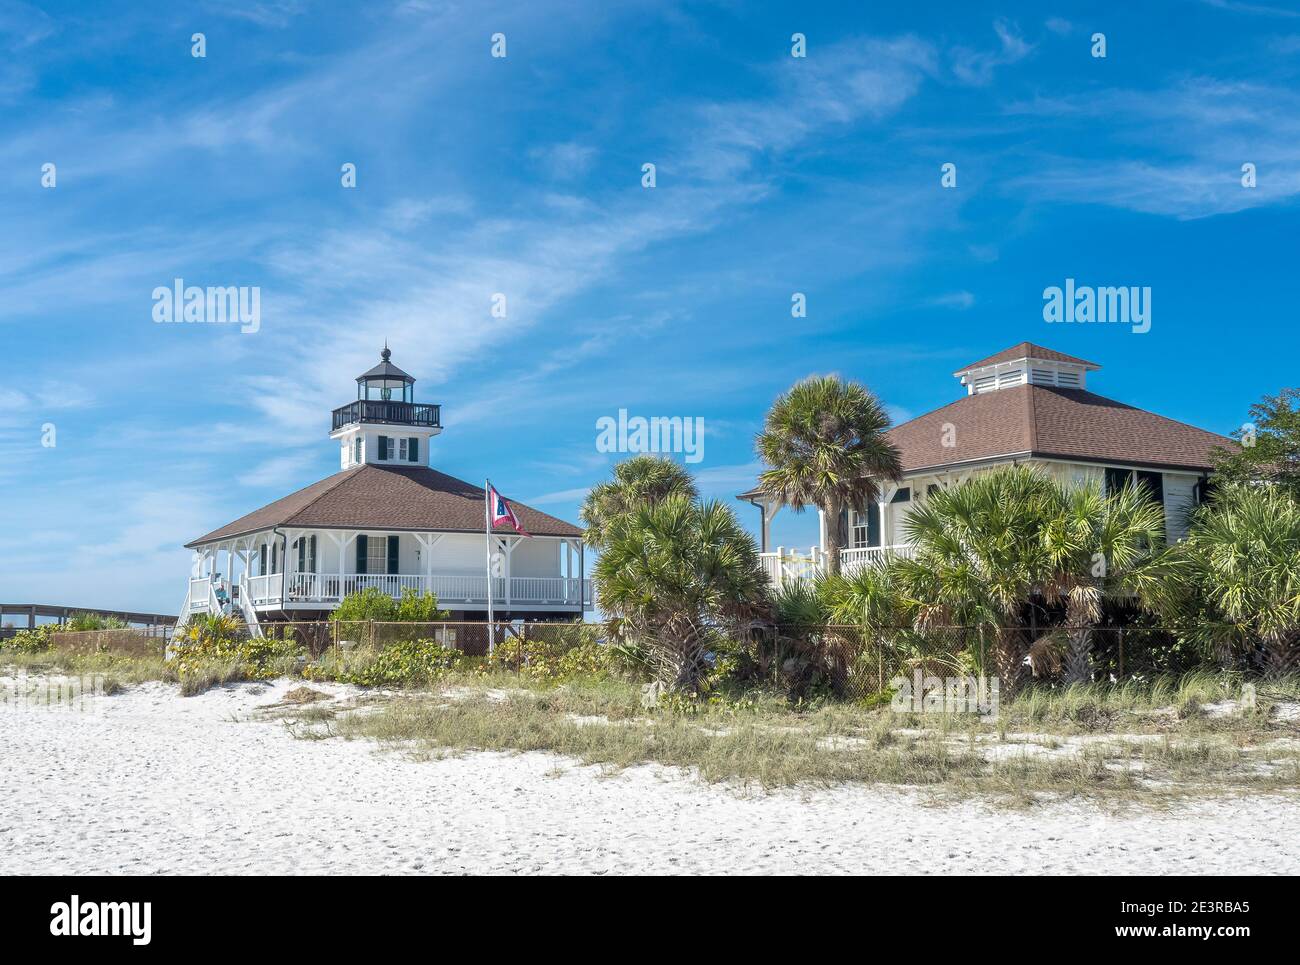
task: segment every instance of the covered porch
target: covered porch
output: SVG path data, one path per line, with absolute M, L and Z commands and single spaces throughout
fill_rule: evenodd
M 877 498 L 866 511 L 845 510 L 838 519 L 841 573 L 850 574 L 864 567 L 878 565 L 891 557 L 912 555 L 913 548 L 907 539 L 904 523 L 914 506 L 922 504 L 934 492 L 964 483 L 977 469 L 965 467 L 948 471 L 929 472 L 905 477 L 899 482 L 885 482 L 879 486 Z M 828 521 L 823 513 L 818 513 L 820 542 L 805 552 L 780 546 L 771 548 L 772 521 L 784 507 L 759 490 L 752 490 L 739 497 L 760 509 L 760 542 L 762 566 L 774 586 L 779 587 L 792 580 L 811 580 L 825 570 L 825 549 Z
M 486 612 L 490 588 L 493 606 L 500 611 L 567 612 L 578 614 L 592 607 L 590 581 L 583 575 L 584 551 L 580 538 L 493 535 L 488 545 L 483 534 L 276 528 L 196 547 L 182 613 L 239 612 L 251 626 L 264 612 L 330 610 L 350 594 L 374 587 L 396 599 L 408 590 L 434 593 L 443 609 Z

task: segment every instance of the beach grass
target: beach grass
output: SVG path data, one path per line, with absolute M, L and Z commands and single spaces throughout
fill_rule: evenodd
M 541 680 L 477 663 L 416 687 L 356 688 L 363 696 L 343 706 L 308 688 L 349 668 L 285 661 L 278 676 L 308 678 L 269 712 L 285 721 L 296 738 L 370 739 L 390 748 L 429 753 L 544 751 L 614 770 L 645 764 L 684 769 L 703 780 L 764 789 L 861 783 L 920 787 L 1026 804 L 1049 797 L 1083 797 L 1107 801 L 1164 800 L 1195 794 L 1300 789 L 1300 677 L 1248 682 L 1236 675 L 1201 673 L 1180 677 L 1063 687 L 1027 686 L 988 720 L 973 714 L 895 712 L 885 703 L 824 700 L 797 704 L 762 688 L 646 707 L 641 683 L 612 676 Z M 236 659 L 192 662 L 185 673 L 159 656 L 52 651 L 35 654 L 4 653 L 5 672 L 98 675 L 107 694 L 151 679 L 177 683 L 183 695 L 245 680 L 244 669 Z M 362 654 L 330 658 L 358 665 L 372 657 Z
M 1291 721 L 1272 719 L 1266 698 L 1239 713 L 1220 706 L 1216 717 L 1202 710 L 1230 699 L 1233 682 L 1198 679 L 1147 688 L 1098 686 L 1053 694 L 1026 692 L 1006 705 L 996 722 L 958 715 L 895 713 L 886 708 L 831 703 L 795 710 L 774 700 L 749 702 L 745 711 L 707 706 L 690 715 L 642 707 L 639 687 L 622 681 L 576 681 L 548 686 L 480 678 L 444 681 L 429 690 L 391 695 L 366 703 L 365 712 L 332 715 L 330 733 L 346 739 L 370 739 L 390 748 L 440 753 L 472 751 L 549 751 L 582 763 L 616 769 L 646 764 L 685 769 L 703 780 L 756 788 L 823 787 L 859 783 L 917 787 L 1026 805 L 1040 800 L 1079 797 L 1109 802 L 1170 801 L 1188 796 L 1253 791 L 1293 791 L 1300 787 L 1300 733 Z M 1192 697 L 1203 701 L 1194 714 L 1182 712 Z M 1282 682 L 1280 694 L 1295 693 L 1290 682 Z

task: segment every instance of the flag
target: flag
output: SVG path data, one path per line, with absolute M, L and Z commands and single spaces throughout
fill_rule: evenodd
M 506 499 L 497 492 L 490 482 L 487 487 L 490 524 L 491 529 L 503 522 L 508 522 L 518 534 L 527 537 L 531 536 L 522 527 Z

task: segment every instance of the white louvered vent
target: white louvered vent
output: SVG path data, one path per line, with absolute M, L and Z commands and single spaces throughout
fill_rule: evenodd
M 999 374 L 998 379 L 998 388 L 1005 388 L 1021 384 L 1024 380 L 1024 370 L 1016 369 Z
M 990 375 L 975 379 L 974 384 L 974 389 L 975 393 L 979 393 L 996 390 L 997 386 L 997 380 L 995 375 Z
M 1055 372 L 1049 369 L 1034 368 L 1031 372 L 1031 380 L 1034 384 L 1047 385 L 1052 385 L 1056 384 Z
M 1078 387 L 1081 381 L 1078 372 L 1059 371 L 1057 374 L 1058 384 L 1064 387 Z

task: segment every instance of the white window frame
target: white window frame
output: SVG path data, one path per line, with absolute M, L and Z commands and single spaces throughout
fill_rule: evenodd
M 388 536 L 368 536 L 367 545 L 367 574 L 388 575 Z M 377 556 L 376 547 L 382 547 Z M 375 565 L 378 559 L 378 566 Z
M 851 514 L 851 538 L 852 548 L 864 548 L 868 546 L 869 528 L 867 514 L 852 509 Z

